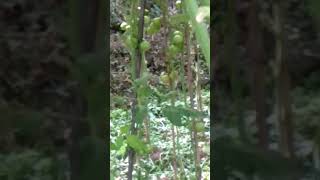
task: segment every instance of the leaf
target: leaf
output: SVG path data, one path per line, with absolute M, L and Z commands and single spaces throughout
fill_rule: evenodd
M 52 159 L 48 158 L 43 158 L 45 159 L 40 159 L 39 162 L 36 163 L 33 168 L 37 171 L 46 170 L 50 169 L 50 166 L 52 166 Z
M 165 101 L 168 99 L 172 98 L 172 97 L 176 98 L 174 97 L 178 96 L 178 92 L 176 91 L 170 91 L 169 93 L 165 94 L 163 94 L 156 89 L 154 90 L 153 91 L 153 95 L 155 95 L 158 99 L 160 102 Z
M 310 12 L 311 15 L 317 18 L 320 18 L 319 7 L 320 9 L 320 1 L 316 0 L 308 0 L 308 5 L 307 7 Z
M 169 22 L 171 26 L 175 26 L 180 24 L 187 23 L 188 21 L 188 19 L 186 15 L 182 14 L 175 14 L 177 15 L 170 16 Z
M 140 99 L 142 100 L 147 98 L 152 95 L 153 91 L 152 90 L 149 86 L 145 85 L 147 86 L 142 86 L 139 88 L 138 89 L 138 97 L 139 101 Z
M 110 150 L 117 150 L 116 147 L 115 143 L 111 143 L 110 141 Z
M 207 62 L 208 67 L 210 67 L 210 38 L 205 24 L 204 23 L 200 23 L 196 21 L 196 18 L 198 10 L 198 6 L 196 1 L 194 0 L 187 0 L 183 3 L 185 4 L 185 9 L 188 16 L 191 21 L 192 27 L 196 35 L 196 38 L 199 44 Z
M 126 139 L 123 144 L 120 148 L 117 153 L 119 155 L 124 156 L 126 152 L 127 146 Z
M 129 130 L 129 125 L 125 125 L 125 126 L 120 127 L 120 133 L 123 134 L 128 134 Z
M 187 126 L 188 123 L 183 121 L 183 117 L 194 118 L 205 116 L 206 115 L 202 112 L 197 111 L 189 108 L 179 107 L 180 106 L 172 107 L 174 106 L 170 106 L 165 108 L 164 108 L 163 112 L 164 116 L 166 116 L 171 123 L 177 126 Z
M 112 104 L 123 105 L 127 103 L 127 101 L 124 97 L 118 96 L 111 96 L 111 102 Z
M 167 117 L 170 122 L 176 126 L 181 126 L 183 125 L 181 119 L 182 118 L 181 114 L 178 113 L 177 109 L 173 108 L 166 108 L 163 110 L 163 114 Z
M 124 144 L 123 143 L 124 140 L 122 136 L 118 136 L 116 140 L 115 145 L 117 150 L 121 148 L 120 147 Z
M 137 79 L 134 80 L 133 84 L 135 88 L 137 88 L 141 86 L 142 85 L 146 85 L 148 80 L 150 79 L 150 75 L 147 73 L 143 73 L 141 77 Z
M 208 0 L 201 0 L 200 3 L 200 5 L 205 6 L 210 6 L 210 1 Z
M 138 124 L 141 124 L 148 114 L 148 110 L 146 106 L 141 106 L 140 104 L 137 108 L 136 116 L 136 120 Z
M 127 138 L 127 144 L 134 149 L 137 153 L 142 154 L 146 152 L 147 152 L 148 149 L 144 142 L 139 139 L 136 135 L 129 135 Z

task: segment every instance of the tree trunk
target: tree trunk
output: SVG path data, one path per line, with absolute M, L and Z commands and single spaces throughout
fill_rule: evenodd
M 276 85 L 277 114 L 278 121 L 280 130 L 280 149 L 284 156 L 290 158 L 294 158 L 293 141 L 293 134 L 291 116 L 291 110 L 290 87 L 290 75 L 288 69 L 287 61 L 286 56 L 287 56 L 286 52 L 286 48 L 283 24 L 284 26 L 285 9 L 280 2 L 277 1 L 273 3 L 274 22 L 275 22 L 274 28 L 276 39 L 275 59 L 276 63 L 275 71 Z
M 252 87 L 253 96 L 255 101 L 256 118 L 256 122 L 258 129 L 258 143 L 261 148 L 266 149 L 268 148 L 268 132 L 266 118 L 266 101 L 265 96 L 266 98 L 265 89 L 265 74 L 264 69 L 265 59 L 262 34 L 258 17 L 258 4 L 257 0 L 252 0 L 249 9 L 248 20 L 249 32 L 248 37 L 249 35 L 248 44 L 248 53 L 250 60 L 251 67 L 253 80 Z
M 247 137 L 246 128 L 245 122 L 243 116 L 242 102 L 243 102 L 242 98 L 243 90 L 243 81 L 239 78 L 240 70 L 237 60 L 239 55 L 237 47 L 237 35 L 238 31 L 236 15 L 236 4 L 235 0 L 228 0 L 228 6 L 226 24 L 227 24 L 227 28 L 225 36 L 225 60 L 227 64 L 229 70 L 229 74 L 232 94 L 232 98 L 234 102 L 233 109 L 235 115 L 234 117 L 234 121 L 228 122 L 230 126 L 231 125 L 236 125 L 239 131 L 240 137 L 243 142 L 246 143 L 249 141 Z

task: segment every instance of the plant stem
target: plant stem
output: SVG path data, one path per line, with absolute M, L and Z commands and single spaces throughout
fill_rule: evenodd
M 167 27 L 168 21 L 168 0 L 167 0 L 162 4 L 163 18 L 163 27 L 165 32 L 164 39 L 164 44 L 163 48 L 164 54 L 164 62 L 166 63 L 167 69 L 167 73 L 170 74 L 170 73 L 173 69 L 171 60 L 167 52 L 168 41 L 168 37 L 170 30 L 168 26 Z M 177 170 L 176 151 L 176 146 L 175 139 L 176 137 L 175 132 L 175 128 L 173 124 L 172 123 L 171 129 L 173 149 L 173 164 L 174 176 L 174 180 L 177 180 L 177 174 L 178 174 Z M 173 84 L 174 84 L 172 79 L 170 79 L 170 89 L 173 90 L 174 90 Z M 171 106 L 174 106 L 175 104 L 175 98 L 173 97 L 171 97 Z
M 198 51 L 197 45 L 195 43 L 195 49 L 196 67 L 196 87 L 197 105 L 197 110 L 201 112 L 202 111 L 202 107 L 201 90 L 200 73 L 200 61 Z M 198 172 L 198 176 L 201 180 L 201 169 L 199 168 L 201 159 L 200 157 L 200 153 L 198 152 L 197 151 L 197 155 L 198 169 L 197 167 Z M 203 121 L 200 118 L 199 117 L 199 122 Z M 196 135 L 195 134 L 195 139 L 199 138 Z M 198 148 L 197 144 L 196 147 Z
M 188 85 L 188 89 L 190 101 L 190 106 L 192 110 L 194 107 L 194 97 L 192 85 L 193 85 L 192 70 L 191 65 L 192 67 L 191 50 L 191 43 L 190 45 L 191 37 L 190 29 L 187 24 L 185 35 L 187 43 L 186 44 L 186 57 L 188 61 L 187 67 L 188 71 L 187 70 Z M 197 133 L 195 130 L 196 122 L 194 118 L 192 120 L 192 126 L 191 137 L 194 150 L 194 159 L 196 172 L 196 176 L 197 180 L 200 180 L 201 178 L 199 172 L 199 164 L 197 159 L 198 155 L 197 156 L 198 152 Z
M 146 1 L 147 0 L 141 0 L 140 3 L 139 21 L 138 28 L 138 35 L 137 39 L 138 41 L 138 45 L 136 51 L 136 58 L 135 56 L 136 63 L 131 63 L 136 65 L 135 68 L 135 77 L 136 79 L 140 78 L 141 72 L 141 66 L 143 58 L 140 50 L 139 51 L 139 47 L 140 41 L 141 43 L 143 39 L 144 25 L 144 12 Z M 137 92 L 135 92 L 135 93 L 132 105 L 132 113 L 131 130 L 130 128 L 131 134 L 136 134 L 136 121 L 137 101 Z M 134 163 L 134 159 L 135 153 L 133 149 L 131 148 L 129 148 L 129 156 L 128 173 L 127 178 L 128 176 L 128 180 L 132 180 L 132 175 Z

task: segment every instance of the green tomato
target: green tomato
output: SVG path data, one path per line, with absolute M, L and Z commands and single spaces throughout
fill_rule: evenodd
M 126 44 L 131 48 L 136 48 L 138 42 L 136 38 L 131 36 L 129 36 L 126 40 Z
M 179 48 L 174 45 L 170 45 L 169 48 L 169 52 L 171 55 L 175 55 L 179 52 Z
M 152 20 L 154 24 L 156 27 L 160 27 L 161 23 L 161 19 L 162 18 L 158 17 L 156 18 L 155 18 Z
M 130 25 L 126 25 L 125 28 L 125 30 L 128 30 L 132 27 Z
M 150 22 L 150 17 L 148 16 L 144 16 L 144 22 L 145 24 L 149 24 Z
M 171 80 L 174 81 L 177 79 L 178 75 L 177 71 L 173 70 L 170 74 L 171 75 L 169 75 Z
M 135 46 L 139 43 L 138 42 L 137 38 L 133 37 L 130 38 L 132 44 Z
M 202 122 L 197 122 L 195 128 L 196 131 L 199 132 L 203 132 L 205 129 L 204 123 Z
M 150 35 L 154 34 L 154 32 L 152 28 L 150 27 L 149 26 L 146 30 L 146 32 L 149 36 Z
M 183 37 L 181 35 L 177 34 L 178 35 L 174 35 L 173 39 L 173 43 L 177 45 L 179 45 L 183 43 Z
M 142 40 L 144 41 L 140 43 L 140 49 L 143 53 L 144 52 L 150 49 L 150 43 L 148 41 Z
M 178 35 L 182 36 L 184 34 L 180 31 L 174 31 L 173 35 L 176 36 L 174 35 Z
M 166 74 L 164 74 L 160 76 L 160 80 L 162 84 L 167 85 L 169 85 L 170 79 L 169 81 L 169 76 Z
M 122 22 L 120 26 L 121 30 L 126 30 L 126 26 L 129 25 L 125 22 Z

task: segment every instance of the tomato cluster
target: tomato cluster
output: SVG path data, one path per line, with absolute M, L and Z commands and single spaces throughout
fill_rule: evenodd
M 169 54 L 173 56 L 174 56 L 180 52 L 182 51 L 183 47 L 183 43 L 184 41 L 182 32 L 178 31 L 174 31 L 172 36 L 171 45 L 169 47 Z
M 176 82 L 178 77 L 178 72 L 174 70 L 172 71 L 168 74 L 164 73 L 161 74 L 160 78 L 160 82 L 165 85 L 168 86 L 170 86 L 170 84 Z

